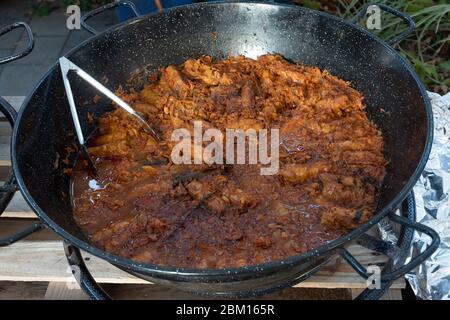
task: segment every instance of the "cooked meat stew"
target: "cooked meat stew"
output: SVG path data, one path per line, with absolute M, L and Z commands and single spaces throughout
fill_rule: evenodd
M 93 178 L 80 160 L 72 172 L 72 199 L 75 221 L 94 245 L 114 254 L 145 263 L 196 268 L 224 268 L 258 264 L 299 254 L 338 238 L 367 220 L 375 210 L 379 191 L 385 172 L 386 161 L 383 155 L 383 140 L 380 132 L 367 117 L 362 95 L 346 82 L 318 68 L 289 63 L 278 55 L 264 55 L 255 60 L 239 56 L 216 62 L 207 56 L 187 61 L 179 66 L 167 66 L 150 78 L 142 91 L 118 92 L 120 96 L 141 113 L 164 139 L 159 143 L 142 130 L 139 123 L 119 108 L 99 118 L 97 132 L 89 142 L 89 152 L 98 169 L 98 176 Z M 203 128 L 232 129 L 279 129 L 280 173 L 273 175 L 260 175 L 261 164 L 174 164 L 170 155 L 176 142 L 170 140 L 174 129 L 185 128 L 192 131 L 193 121 L 202 120 Z

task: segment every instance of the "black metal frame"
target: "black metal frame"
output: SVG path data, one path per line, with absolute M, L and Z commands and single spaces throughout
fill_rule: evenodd
M 350 233 L 347 238 L 352 239 L 360 237 L 371 227 L 387 215 L 393 221 L 412 231 L 404 232 L 411 234 L 416 230 L 428 234 L 432 239 L 431 244 L 425 252 L 412 259 L 407 265 L 398 266 L 397 264 L 385 270 L 382 279 L 383 285 L 388 288 L 392 281 L 418 265 L 430 256 L 439 243 L 439 238 L 436 232 L 429 228 L 404 218 L 400 218 L 386 211 L 370 221 L 357 230 Z M 97 288 L 91 276 L 85 273 L 86 269 L 79 250 L 71 245 L 66 245 L 69 262 L 72 266 L 77 266 L 80 273 L 80 282 L 83 289 L 90 293 L 93 298 L 108 298 L 107 294 Z M 342 247 L 348 243 L 341 239 L 330 245 L 321 247 L 314 253 L 307 253 L 289 260 L 293 261 L 299 258 L 312 259 L 314 255 L 337 249 L 340 255 L 359 273 L 364 277 L 368 276 L 367 272 L 356 259 Z M 220 270 L 180 270 L 172 274 L 173 277 L 184 278 L 188 276 L 199 278 L 208 273 L 223 278 Z M 4 197 L 0 195 L 0 209 L 6 206 L 16 189 L 16 182 L 12 176 L 8 184 L 3 187 Z M 89 18 L 106 10 L 116 7 L 119 3 L 115 2 L 94 10 L 83 17 L 83 26 L 95 34 L 96 30 L 85 23 Z M 109 260 L 114 258 L 118 266 L 125 266 L 131 262 L 100 251 L 92 247 L 89 251 L 95 251 L 99 256 Z M 395 10 L 383 5 L 377 5 L 383 10 L 399 16 L 409 24 L 408 32 L 414 29 L 414 24 L 409 17 Z M 36 212 L 41 213 L 41 209 L 37 206 L 23 187 L 20 173 L 17 179 L 25 197 L 30 205 Z M 10 117 L 12 126 L 17 115 L 10 105 L 2 99 L 0 103 L 1 110 L 12 111 Z M 16 237 L 10 237 L 11 241 L 16 241 L 36 230 L 40 229 L 42 226 L 31 227 Z M 399 201 L 395 205 L 399 204 L 407 195 L 413 184 L 412 179 L 405 188 L 397 197 Z M 49 224 L 51 228 L 75 244 L 79 242 L 56 226 Z M 430 140 L 418 168 L 423 168 L 431 146 Z M 390 41 L 392 45 L 408 36 L 406 31 Z M 354 21 L 360 18 L 366 13 L 367 5 L 361 12 L 356 15 Z M 378 243 L 378 248 L 393 249 L 387 243 Z M 134 263 L 132 267 L 138 270 L 146 270 L 143 266 Z M 172 271 L 167 268 L 167 270 L 154 270 L 155 273 Z M 361 295 L 366 297 L 375 296 L 372 289 L 370 294 Z M 366 237 L 365 241 L 375 246 L 377 242 L 369 241 Z M 299 282 L 307 277 L 301 276 L 295 279 Z M 413 179 L 417 179 L 420 172 L 415 172 Z M 406 206 L 411 206 L 414 201 L 408 200 Z M 428 137 L 432 136 L 432 129 Z M 8 239 L 5 243 L 12 243 Z M 261 295 L 268 291 L 261 291 Z M 13 161 L 15 156 L 13 149 Z M 268 266 L 273 267 L 269 262 Z
M 409 16 L 395 9 L 383 4 L 375 3 L 371 3 L 363 6 L 359 12 L 353 17 L 348 21 L 351 23 L 356 24 L 366 15 L 367 11 L 370 7 L 375 6 L 386 12 L 390 13 L 402 19 L 408 25 L 407 30 L 398 35 L 387 42 L 389 45 L 393 46 L 397 44 L 408 37 L 415 29 L 415 23 L 413 19 Z M 129 1 L 123 1 L 117 0 L 97 8 L 85 14 L 81 17 L 81 26 L 87 31 L 93 35 L 100 33 L 86 22 L 93 17 L 104 12 L 117 7 L 120 5 L 128 6 L 131 10 L 135 17 L 140 17 L 142 16 L 133 2 Z
M 411 263 L 404 265 L 407 256 L 410 248 L 414 232 L 419 228 L 415 229 L 418 224 L 414 222 L 416 217 L 414 194 L 411 192 L 408 197 L 404 200 L 400 209 L 401 216 L 394 214 L 390 215 L 390 219 L 400 224 L 401 227 L 396 245 L 366 234 L 355 240 L 359 244 L 389 257 L 389 261 L 383 268 L 380 279 L 380 288 L 376 289 L 366 289 L 354 299 L 359 300 L 374 300 L 378 299 L 388 290 L 395 279 L 401 276 L 405 273 L 415 268 Z M 68 242 L 64 242 L 66 256 L 75 278 L 82 289 L 92 300 L 109 300 L 113 298 L 96 282 L 87 267 L 82 257 L 80 250 Z M 368 279 L 369 275 L 363 266 L 345 250 L 347 255 L 340 254 L 364 279 Z M 313 272 L 304 275 L 303 279 L 309 278 Z M 429 230 L 425 230 L 420 226 L 421 231 L 427 234 Z M 280 288 L 289 286 L 290 284 L 280 285 Z M 435 248 L 435 239 L 430 247 Z M 240 297 L 246 297 L 245 292 Z M 404 271 L 405 267 L 409 270 Z M 269 292 L 260 292 L 263 294 Z M 420 264 L 424 260 L 420 260 Z
M 94 16 L 106 11 L 117 7 L 120 5 L 124 5 L 128 6 L 136 17 L 140 17 L 141 16 L 138 11 L 138 10 L 133 2 L 129 1 L 115 1 L 108 4 L 104 5 L 89 12 L 82 16 L 81 21 L 81 26 L 87 31 L 94 35 L 98 34 L 99 32 L 87 23 L 87 20 Z
M 24 28 L 26 31 L 28 39 L 26 48 L 20 52 L 6 57 L 0 58 L 0 65 L 9 62 L 19 59 L 29 54 L 34 47 L 34 38 L 30 27 L 25 22 L 17 22 L 0 29 L 0 37 L 13 30 L 19 28 Z M 13 172 L 8 179 L 0 188 L 0 215 L 2 214 L 18 189 Z M 33 223 L 32 225 L 12 235 L 0 239 L 0 247 L 7 246 L 16 242 L 28 236 L 33 233 L 43 229 L 43 223 Z M 17 113 L 13 107 L 4 99 L 0 96 L 0 104 L 1 110 L 7 119 L 13 129 L 15 122 L 17 118 Z
M 398 216 L 394 213 L 390 213 L 388 217 L 390 220 L 403 226 L 411 227 L 416 231 L 421 232 L 427 235 L 431 238 L 431 242 L 423 253 L 411 259 L 409 263 L 395 270 L 381 276 L 381 282 L 386 282 L 393 281 L 411 270 L 413 270 L 431 256 L 434 251 L 438 248 L 440 241 L 437 232 L 427 226 L 412 222 L 402 217 Z M 362 277 L 366 279 L 370 277 L 366 269 L 344 248 L 340 248 L 340 256 L 349 263 L 352 267 Z
M 83 258 L 79 249 L 65 241 L 64 242 L 64 248 L 65 254 L 73 275 L 83 291 L 93 300 L 110 300 L 111 298 L 101 287 L 94 279 L 88 269 L 84 262 Z
M 17 22 L 0 29 L 0 37 L 5 34 L 15 29 L 20 28 L 24 28 L 26 31 L 28 39 L 25 49 L 18 53 L 6 57 L 0 58 L 0 65 L 9 62 L 19 59 L 27 55 L 33 50 L 34 46 L 34 39 L 33 34 L 30 27 L 26 23 L 22 22 Z
M 415 216 L 415 202 L 412 192 L 402 203 L 402 208 L 407 214 L 407 218 L 401 217 L 392 212 L 388 214 L 388 218 L 392 221 L 401 225 L 402 229 L 397 248 L 402 252 L 408 251 L 414 231 L 420 231 L 430 236 L 431 242 L 425 252 L 413 258 L 408 264 L 399 266 L 404 262 L 406 256 L 402 259 L 398 259 L 394 266 L 392 257 L 388 267 L 384 269 L 381 278 L 382 288 L 373 290 L 367 289 L 356 298 L 359 299 L 378 299 L 388 289 L 393 281 L 416 267 L 429 257 L 436 249 L 439 244 L 439 237 L 436 232 L 432 229 L 414 222 Z M 414 21 L 408 16 L 394 9 L 382 4 L 375 4 L 382 10 L 395 15 L 403 19 L 408 25 L 407 30 L 389 41 L 387 44 L 394 45 L 408 37 L 415 27 Z M 80 277 L 80 285 L 85 288 L 87 293 L 94 299 L 109 299 L 110 297 L 95 283 L 87 281 L 93 277 L 84 275 Z M 342 246 L 338 251 L 339 255 L 352 266 L 355 271 L 366 280 L 370 275 L 365 268 Z M 388 255 L 394 251 L 396 246 L 380 240 L 371 238 L 365 234 L 363 234 L 365 240 L 363 244 L 371 246 L 378 251 Z M 82 21 L 82 25 L 85 29 L 93 34 L 97 34 L 96 30 L 87 24 L 87 20 L 96 15 L 104 11 L 117 7 L 121 2 L 117 1 L 99 8 L 83 16 Z M 374 4 L 368 4 L 349 21 L 356 24 L 361 18 L 365 16 L 367 9 Z M 76 257 L 82 257 L 78 249 L 67 243 L 65 244 L 66 250 L 77 251 Z M 134 5 L 128 1 L 121 3 L 129 6 L 130 6 L 136 17 L 140 16 Z M 82 264 L 78 266 L 78 270 L 87 270 L 85 265 L 82 259 L 76 259 Z M 73 262 L 73 258 L 68 256 L 68 260 Z
M 12 172 L 8 179 L 0 188 L 0 215 L 2 214 L 18 189 L 15 179 L 14 175 Z M 28 227 L 14 234 L 0 239 L 0 247 L 7 246 L 16 242 L 32 234 L 33 233 L 43 229 L 43 223 L 33 223 Z M 0 108 L 3 113 L 12 127 L 14 126 L 15 121 L 17 117 L 17 113 L 13 107 L 4 99 L 0 96 Z
M 408 26 L 407 30 L 396 36 L 387 42 L 389 45 L 393 46 L 397 44 L 408 37 L 415 29 L 415 23 L 413 19 L 409 16 L 397 10 L 386 5 L 382 4 L 372 3 L 374 4 L 367 4 L 353 17 L 349 21 L 355 24 L 359 22 L 366 14 L 368 9 L 373 6 L 376 6 L 384 11 L 394 15 L 400 18 L 405 22 L 406 22 Z

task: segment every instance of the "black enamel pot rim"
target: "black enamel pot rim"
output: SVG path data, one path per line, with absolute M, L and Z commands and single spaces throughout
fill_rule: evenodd
M 84 41 L 65 55 L 68 57 L 83 46 L 110 33 L 117 31 L 137 22 L 158 15 L 164 15 L 170 12 L 194 8 L 201 8 L 206 6 L 217 7 L 229 5 L 248 7 L 269 6 L 286 7 L 310 14 L 318 15 L 358 30 L 361 34 L 379 43 L 387 50 L 396 56 L 414 79 L 422 95 L 428 119 L 427 120 L 428 127 L 426 144 L 420 160 L 414 172 L 406 184 L 393 200 L 378 212 L 368 221 L 356 229 L 337 239 L 305 253 L 280 260 L 275 260 L 267 263 L 236 268 L 220 269 L 202 269 L 180 268 L 139 263 L 129 259 L 122 258 L 99 249 L 80 239 L 73 236 L 62 228 L 46 215 L 32 197 L 25 184 L 17 163 L 17 153 L 16 146 L 19 126 L 26 108 L 37 89 L 45 79 L 55 71 L 57 64 L 56 62 L 34 88 L 32 92 L 25 100 L 19 112 L 12 136 L 11 150 L 13 169 L 19 188 L 25 199 L 41 220 L 51 229 L 66 240 L 81 249 L 103 259 L 128 271 L 168 280 L 200 282 L 216 282 L 219 277 L 221 281 L 232 281 L 245 278 L 254 278 L 263 273 L 273 272 L 285 267 L 291 267 L 318 257 L 323 254 L 332 252 L 365 232 L 387 215 L 391 211 L 395 210 L 406 197 L 422 173 L 430 153 L 433 135 L 433 121 L 431 105 L 425 89 L 418 76 L 405 59 L 398 54 L 391 46 L 362 27 L 352 24 L 332 15 L 302 7 L 292 5 L 249 2 L 230 2 L 210 2 L 185 5 L 171 8 L 161 12 L 135 18 L 110 28 Z

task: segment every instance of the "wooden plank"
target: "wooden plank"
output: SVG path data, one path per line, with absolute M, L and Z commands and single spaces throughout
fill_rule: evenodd
M 6 180 L 11 173 L 10 149 L 11 128 L 8 123 L 0 120 L 0 180 Z
M 120 284 L 103 284 L 102 287 L 113 299 L 144 300 L 195 300 L 212 299 L 209 297 L 204 297 L 192 294 L 173 288 L 156 284 L 150 285 Z M 261 300 L 347 300 L 351 298 L 349 291 L 345 289 L 332 289 L 310 288 L 289 288 L 259 297 L 252 299 Z
M 0 281 L 48 281 L 67 282 L 72 276 L 63 251 L 62 243 L 56 235 L 49 230 L 43 230 L 18 243 L 0 249 Z M 334 259 L 311 278 L 297 285 L 296 287 L 309 288 L 365 288 L 365 281 L 361 278 L 345 263 L 340 259 Z M 88 259 L 87 263 L 95 278 L 102 283 L 119 283 L 140 284 L 149 283 L 120 270 L 108 263 L 102 260 L 85 253 L 84 257 Z M 383 255 L 375 254 L 360 246 L 354 245 L 349 249 L 362 264 L 382 264 L 387 260 Z M 37 220 L 23 219 L 2 219 L 0 225 L 0 236 L 9 235 Z M 403 288 L 405 283 L 399 281 L 394 284 L 394 287 Z M 31 261 L 34 268 L 28 268 Z
M 70 280 L 72 276 L 71 271 L 67 264 L 63 250 L 61 241 L 22 241 L 7 247 L 0 248 L 0 281 L 45 281 L 66 282 Z M 336 272 L 330 271 L 333 266 L 319 272 L 311 278 L 295 286 L 302 288 L 365 288 L 365 281 L 361 278 L 353 271 L 340 271 L 340 266 L 346 266 L 341 263 Z M 100 259 L 85 253 L 84 257 L 88 259 L 86 262 L 95 279 L 101 283 L 110 283 L 149 284 L 145 280 L 137 278 L 127 273 Z M 372 261 L 369 254 L 356 254 L 358 259 L 364 264 Z M 404 281 L 398 281 L 393 284 L 393 288 L 404 288 Z M 34 265 L 30 269 L 30 263 Z
M 11 161 L 9 160 L 1 160 L 0 158 L 0 180 L 3 181 L 8 179 L 11 174 Z M 1 153 L 1 149 L 0 151 Z
M 26 97 L 24 96 L 3 96 L 4 99 L 11 104 L 16 111 L 20 111 L 19 110 L 22 104 Z
M 10 157 L 10 145 L 9 141 L 5 143 L 1 143 L 0 141 L 0 160 L 4 161 L 3 162 L 3 165 L 7 166 L 11 166 Z
M 3 218 L 36 218 L 35 214 L 28 205 L 20 192 L 16 192 L 13 198 L 3 214 L 0 216 Z
M 10 159 L 10 143 L 11 129 L 10 125 L 6 121 L 6 119 L 0 111 L 0 180 L 5 180 L 9 176 L 11 164 Z M 25 98 L 24 96 L 6 96 L 2 97 L 11 104 L 17 112 L 19 110 Z
M 0 120 L 0 180 L 6 180 L 9 176 L 11 172 L 10 149 L 11 128 L 8 123 Z
M 13 299 L 21 299 L 72 300 L 83 300 L 88 299 L 87 295 L 78 288 L 69 283 L 57 282 L 18 282 L 6 281 L 0 283 L 0 300 Z M 177 300 L 185 299 L 198 300 L 206 299 L 197 295 L 193 295 L 170 287 L 158 285 L 108 284 L 102 284 L 103 289 L 115 299 L 119 300 L 123 299 L 132 300 L 160 300 L 164 299 Z M 349 291 L 344 289 L 320 289 L 289 288 L 267 295 L 255 299 L 262 300 L 342 300 L 351 298 Z
M 89 297 L 78 288 L 74 287 L 70 284 L 59 282 L 17 282 L 8 281 L 4 282 L 0 282 L 0 300 L 18 299 L 22 300 L 26 299 L 67 300 L 85 300 Z M 174 288 L 154 284 L 150 285 L 116 284 L 102 284 L 103 289 L 110 294 L 113 299 L 120 300 L 179 300 L 183 299 L 198 300 L 207 299 L 197 295 L 190 294 Z M 274 293 L 255 298 L 260 300 L 342 300 L 351 298 L 350 293 L 344 289 L 317 289 L 289 288 Z
M 48 230 L 45 230 L 9 247 L 0 248 L 0 280 L 25 281 L 33 284 L 37 281 L 46 281 L 50 282 L 45 294 L 45 299 L 53 299 L 86 298 L 85 294 L 67 284 L 74 280 L 71 271 L 67 264 L 61 242 L 55 234 Z M 121 292 L 129 296 L 133 296 L 132 292 L 139 296 L 180 297 L 186 297 L 186 293 L 173 289 L 156 285 L 148 286 L 149 282 L 135 277 L 118 269 L 105 261 L 84 253 L 89 268 L 98 282 L 117 287 L 116 292 Z M 297 285 L 295 289 L 300 288 L 317 288 L 321 290 L 341 288 L 349 288 L 356 292 L 365 288 L 365 281 L 356 274 L 348 264 L 344 263 L 339 259 L 335 259 L 311 278 Z M 30 219 L 19 221 L 7 218 L 31 218 L 35 217 L 20 193 L 16 193 L 11 203 L 2 216 L 0 227 L 0 236 L 13 233 L 31 223 Z M 11 130 L 4 117 L 0 120 L 0 179 L 3 180 L 9 176 L 11 163 L 9 146 Z M 357 246 L 352 246 L 351 251 L 362 264 L 382 264 L 387 260 L 384 256 L 371 253 L 367 249 Z M 6 97 L 17 111 L 20 107 L 25 97 Z M 401 279 L 393 284 L 394 289 L 404 288 L 405 282 Z M 392 290 L 391 297 L 398 297 L 399 290 Z M 128 284 L 134 288 L 127 292 L 126 286 L 113 284 Z M 29 268 L 30 263 L 34 264 L 33 268 Z
M 74 282 L 65 283 L 63 282 L 50 282 L 44 297 L 44 300 L 90 300 L 87 294 L 83 292 L 81 288 Z
M 390 288 L 380 299 L 381 300 L 403 300 L 402 295 L 402 293 L 400 289 L 394 289 Z
M 48 286 L 47 282 L 26 282 L 9 281 L 5 282 L 0 282 L 0 300 L 39 300 L 43 299 Z
M 74 300 L 87 300 L 88 296 L 78 287 L 73 283 L 55 282 L 18 282 L 6 281 L 0 283 L 0 300 L 19 299 Z M 165 299 L 176 300 L 186 299 L 197 300 L 201 300 L 206 298 L 197 295 L 193 295 L 174 288 L 159 285 L 113 284 L 102 284 L 103 289 L 115 299 L 119 300 L 123 299 L 134 300 L 161 300 Z M 363 289 L 354 289 L 350 290 L 340 289 L 291 288 L 290 288 L 257 298 L 255 299 L 261 300 L 337 300 L 352 299 L 360 293 Z M 380 300 L 402 300 L 401 289 L 389 289 Z
M 26 228 L 32 224 L 40 221 L 37 218 L 33 219 L 17 219 L 5 218 L 0 220 L 0 237 L 10 236 Z M 30 235 L 26 238 L 21 241 L 33 241 L 38 244 L 40 240 L 41 241 L 48 241 L 50 240 L 55 241 L 59 241 L 62 239 L 55 233 L 49 229 L 44 229 Z M 21 254 L 18 251 L 17 254 Z
M 0 166 L 5 167 L 6 167 L 5 171 L 10 171 L 9 168 L 11 167 L 10 148 L 10 143 L 9 136 L 5 138 L 4 136 L 0 136 L 4 138 L 0 138 Z M 5 180 L 4 177 L 0 177 L 1 180 Z M 8 140 L 3 142 L 2 143 L 3 140 Z M 1 122 L 0 122 L 1 125 L 3 123 Z
M 401 289 L 399 288 L 395 288 L 391 287 L 390 289 L 386 291 L 382 297 L 381 296 L 380 300 L 403 300 L 402 297 Z M 358 288 L 350 290 L 351 294 L 351 298 L 352 300 L 356 298 L 364 289 Z M 400 279 L 404 282 L 406 280 L 402 279 Z
M 6 120 L 4 121 L 0 121 L 0 142 L 1 144 L 5 144 L 9 146 L 11 135 L 12 130 L 10 125 Z

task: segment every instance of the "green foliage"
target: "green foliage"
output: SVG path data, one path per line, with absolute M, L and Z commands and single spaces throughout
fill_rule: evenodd
M 317 10 L 321 10 L 322 9 L 322 5 L 320 1 L 314 0 L 296 0 L 295 3 L 311 9 Z
M 46 16 L 50 14 L 53 9 L 51 4 L 49 2 L 43 1 L 38 1 L 32 5 L 32 13 L 37 16 Z
M 101 5 L 111 2 L 110 0 L 61 0 L 61 2 L 64 6 L 73 5 L 78 5 L 82 11 L 86 11 L 91 10 Z
M 407 13 L 413 18 L 416 24 L 416 29 L 413 35 L 398 45 L 397 48 L 404 57 L 406 57 L 415 68 L 418 74 L 429 90 L 441 93 L 447 93 L 450 89 L 450 64 L 449 60 L 450 52 L 450 2 L 446 0 L 435 1 L 431 0 L 415 0 L 411 1 L 401 0 L 378 0 L 377 3 L 382 3 Z M 382 29 L 376 32 L 381 38 L 389 40 L 407 29 L 406 25 L 398 18 L 387 13 L 382 13 Z M 339 6 L 338 14 L 344 18 L 349 18 L 355 15 L 364 4 L 373 2 L 374 1 L 338 0 Z
M 66 7 L 70 5 L 78 5 L 82 11 L 88 11 L 93 9 L 101 5 L 111 2 L 111 0 L 35 0 L 35 2 L 32 6 L 32 14 L 39 16 L 44 16 L 48 15 L 55 9 L 61 6 Z
M 450 0 L 344 0 L 293 0 L 298 4 L 316 10 L 323 10 L 340 16 L 345 19 L 353 17 L 361 8 L 364 4 L 376 2 L 388 5 L 408 14 L 416 21 L 416 29 L 413 35 L 396 46 L 400 53 L 410 61 L 429 90 L 441 93 L 446 93 L 450 91 Z M 64 6 L 76 4 L 84 11 L 90 10 L 103 4 L 110 2 L 110 0 L 35 0 L 32 10 L 34 14 L 39 16 L 48 15 L 55 7 L 57 3 Z M 382 29 L 374 32 L 383 39 L 388 40 L 406 30 L 406 25 L 402 20 L 388 13 L 382 13 Z

